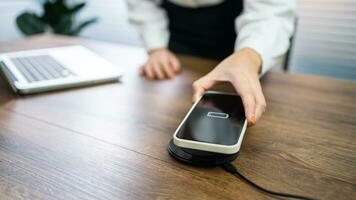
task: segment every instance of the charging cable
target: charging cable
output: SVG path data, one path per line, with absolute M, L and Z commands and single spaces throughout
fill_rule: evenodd
M 313 198 L 303 196 L 285 193 L 277 192 L 264 188 L 255 183 L 247 178 L 239 172 L 235 166 L 230 163 L 226 163 L 221 165 L 222 168 L 236 177 L 240 178 L 255 188 L 256 188 L 261 191 L 272 195 L 283 197 L 298 199 L 307 200 L 316 200 Z

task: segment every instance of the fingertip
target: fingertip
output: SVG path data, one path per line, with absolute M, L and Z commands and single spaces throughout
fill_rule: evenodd
M 179 72 L 181 68 L 181 65 L 178 59 L 176 58 L 172 58 L 170 63 L 171 63 L 172 66 L 175 72 Z
M 177 73 L 181 71 L 181 65 L 178 63 L 174 68 L 175 72 Z
M 165 78 L 161 75 L 157 75 L 157 76 L 159 80 L 163 80 Z
M 250 116 L 252 117 L 248 117 L 248 126 L 252 126 L 256 124 L 256 120 L 255 116 Z
M 174 69 L 173 69 L 169 66 L 168 65 L 165 69 L 165 71 L 169 79 L 171 79 L 175 77 L 175 74 Z
M 196 100 L 195 93 L 192 98 L 192 103 L 195 103 Z
M 145 75 L 146 72 L 145 71 L 146 65 L 144 65 L 140 67 L 139 70 L 138 70 L 140 75 Z
M 146 73 L 147 71 L 146 75 L 148 75 L 146 77 L 151 80 L 154 79 L 154 75 L 153 75 L 152 71 L 147 70 Z
M 193 96 L 192 102 L 195 103 L 198 99 L 200 95 L 199 93 L 195 93 Z
M 201 88 L 195 88 L 195 90 L 193 96 L 193 102 L 195 102 L 204 94 L 205 90 Z
M 168 79 L 173 79 L 175 77 L 172 75 L 168 75 Z
M 151 78 L 152 80 L 154 76 L 152 70 L 152 66 L 149 64 L 145 64 L 147 65 L 144 65 L 142 69 L 143 71 L 143 75 L 146 75 L 147 78 L 151 80 Z
M 165 78 L 164 73 L 165 72 L 161 71 L 165 69 L 162 69 L 162 67 L 160 63 L 155 63 L 153 67 L 153 70 L 157 79 L 162 80 Z
M 151 80 L 154 78 L 153 74 L 151 73 L 147 73 L 147 78 Z

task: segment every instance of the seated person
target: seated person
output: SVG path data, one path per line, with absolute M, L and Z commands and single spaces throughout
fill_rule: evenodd
M 294 30 L 294 14 L 295 0 L 290 0 L 128 0 L 128 4 L 130 20 L 138 29 L 149 54 L 149 59 L 140 69 L 139 73 L 150 79 L 160 79 L 172 78 L 181 70 L 181 64 L 173 52 L 193 55 L 222 60 L 219 64 L 209 73 L 197 80 L 193 84 L 194 93 L 193 97 L 194 101 L 207 90 L 219 82 L 226 81 L 231 82 L 237 93 L 241 96 L 249 125 L 254 125 L 266 110 L 266 102 L 260 84 L 259 77 L 272 67 L 277 65 L 289 48 L 289 40 Z

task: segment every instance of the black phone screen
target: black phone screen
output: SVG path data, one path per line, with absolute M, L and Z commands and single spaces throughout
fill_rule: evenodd
M 241 98 L 239 96 L 231 94 L 209 93 L 205 93 L 188 117 L 177 132 L 176 136 L 181 139 L 189 140 L 208 143 L 226 145 L 233 145 L 237 143 L 244 125 L 245 117 L 244 109 Z

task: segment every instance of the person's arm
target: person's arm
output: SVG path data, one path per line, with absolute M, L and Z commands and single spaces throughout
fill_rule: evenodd
M 128 5 L 129 19 L 131 23 L 137 28 L 142 39 L 144 45 L 150 55 L 148 60 L 140 69 L 140 74 L 146 76 L 151 79 L 163 79 L 167 77 L 169 78 L 173 78 L 176 72 L 180 71 L 180 64 L 178 60 L 173 53 L 170 52 L 167 48 L 169 40 L 168 19 L 164 10 L 158 5 L 162 2 L 159 0 L 128 0 Z
M 209 73 L 193 83 L 193 87 L 194 91 L 193 100 L 195 100 L 207 90 L 220 82 L 227 81 L 233 85 L 237 93 L 241 96 L 244 106 L 246 117 L 250 125 L 253 125 L 260 119 L 266 108 L 266 103 L 259 80 L 259 76 L 278 63 L 278 61 L 285 53 L 289 46 L 289 38 L 293 32 L 294 18 L 294 10 L 295 0 L 244 0 L 244 12 L 237 20 L 238 37 L 236 43 L 236 52 L 225 59 Z
M 295 9 L 295 0 L 245 0 L 243 13 L 236 19 L 236 27 L 238 34 L 235 46 L 236 51 L 245 48 L 250 48 L 258 53 L 262 60 L 261 76 L 272 67 L 280 65 L 290 45 L 290 39 L 294 31 Z
M 169 36 L 168 27 L 168 20 L 165 11 L 161 8 L 159 6 L 160 1 L 154 0 L 128 0 L 128 14 L 130 23 L 135 26 L 138 30 L 143 42 L 144 46 L 148 50 L 163 48 L 167 47 L 168 43 Z

